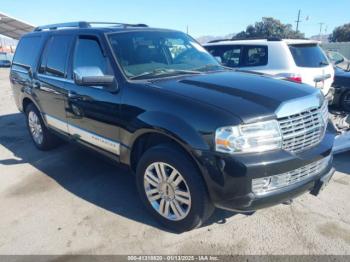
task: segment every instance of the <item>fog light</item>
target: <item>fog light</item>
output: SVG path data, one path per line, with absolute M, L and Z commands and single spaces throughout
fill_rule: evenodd
M 267 193 L 275 191 L 291 185 L 305 180 L 309 178 L 317 175 L 326 169 L 332 158 L 331 154 L 329 156 L 313 163 L 291 171 L 277 175 L 266 177 L 252 179 L 252 192 L 257 195 L 263 195 Z

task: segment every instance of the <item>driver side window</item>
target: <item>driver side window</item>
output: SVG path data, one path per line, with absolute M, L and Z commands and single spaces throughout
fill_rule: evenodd
M 79 68 L 98 68 L 104 75 L 108 75 L 112 74 L 111 64 L 108 59 L 103 53 L 100 44 L 97 39 L 93 38 L 79 38 L 76 47 L 74 55 L 73 64 L 73 72 Z

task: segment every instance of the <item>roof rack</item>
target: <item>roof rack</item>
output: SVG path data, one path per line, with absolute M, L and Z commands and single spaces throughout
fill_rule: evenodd
M 216 40 L 212 40 L 207 43 L 214 43 L 224 41 L 231 41 L 234 39 L 214 39 Z
M 130 27 L 148 27 L 148 25 L 144 24 L 129 24 L 125 23 L 107 22 L 92 22 L 81 21 L 77 22 L 69 22 L 65 23 L 53 24 L 41 26 L 35 28 L 34 31 L 54 30 L 69 28 L 90 28 L 94 26 L 92 25 L 107 25 L 111 27 L 125 27 L 123 28 Z
M 214 43 L 224 41 L 230 41 L 247 40 L 259 40 L 276 41 L 282 41 L 282 38 L 276 37 L 249 37 L 243 37 L 235 38 L 237 37 L 233 37 L 230 39 L 218 39 L 207 42 L 210 43 Z

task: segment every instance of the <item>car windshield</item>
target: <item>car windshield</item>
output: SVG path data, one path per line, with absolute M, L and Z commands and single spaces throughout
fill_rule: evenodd
M 180 32 L 154 31 L 145 31 L 141 32 L 127 32 L 110 34 L 108 38 L 119 64 L 122 68 L 126 76 L 130 79 L 147 79 L 187 74 L 199 74 L 203 72 L 223 70 L 223 66 L 220 65 L 215 58 L 210 55 L 205 49 L 189 36 Z
M 305 67 L 314 68 L 323 67 L 329 65 L 328 61 L 325 55 L 321 49 L 317 44 L 297 44 L 293 45 L 289 45 L 289 48 L 291 52 L 297 66 L 301 67 Z

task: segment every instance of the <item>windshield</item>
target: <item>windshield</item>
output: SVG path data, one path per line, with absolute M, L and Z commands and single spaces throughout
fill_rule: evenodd
M 180 32 L 174 32 L 144 31 L 142 32 L 135 32 L 115 33 L 108 36 L 109 40 L 115 55 L 126 76 L 131 79 L 146 79 L 185 74 L 198 74 L 202 72 L 211 71 L 222 70 L 223 68 L 207 51 L 189 36 Z
M 317 44 L 298 44 L 294 45 L 289 45 L 290 50 L 297 66 L 302 67 L 316 68 L 321 67 L 327 66 L 329 64 L 325 55 L 321 49 Z

